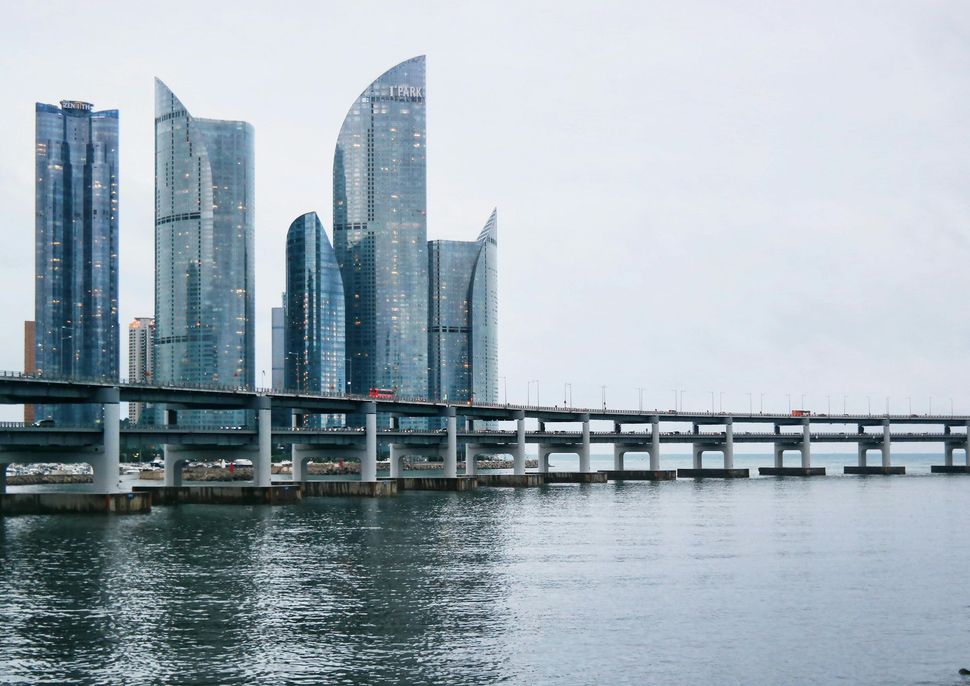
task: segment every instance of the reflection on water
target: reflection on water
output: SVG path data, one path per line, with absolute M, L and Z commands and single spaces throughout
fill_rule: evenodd
M 960 590 L 969 562 L 970 477 L 894 477 L 566 485 L 524 490 L 484 489 L 476 493 L 405 493 L 395 499 L 315 499 L 285 507 L 159 506 L 151 515 L 124 517 L 19 517 L 0 520 L 0 683 L 427 683 L 456 684 L 749 683 L 958 684 L 957 668 L 970 665 L 970 603 Z

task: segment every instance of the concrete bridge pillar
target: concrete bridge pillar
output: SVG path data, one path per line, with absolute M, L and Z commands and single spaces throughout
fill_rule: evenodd
M 254 457 L 253 474 L 255 487 L 267 487 L 271 485 L 272 475 L 272 456 L 271 452 L 272 444 L 271 411 L 271 403 L 269 397 L 259 395 L 256 399 L 257 421 L 257 445 L 258 449 Z
M 774 449 L 774 464 L 775 468 L 783 468 L 784 452 L 784 446 L 776 442 L 773 447 Z
M 692 445 L 693 459 L 692 463 L 693 469 L 702 469 L 702 460 L 703 448 L 700 444 L 694 443 Z
M 591 472 L 590 459 L 590 440 L 589 415 L 583 415 L 582 434 L 582 443 L 580 447 L 579 459 L 580 465 L 580 472 L 587 473 Z
M 649 453 L 650 467 L 652 471 L 660 471 L 660 453 L 661 449 L 660 434 L 660 418 L 655 416 L 651 420 L 651 448 Z
M 614 471 L 623 471 L 624 467 L 624 456 L 626 451 L 623 445 L 618 444 L 614 444 L 614 460 L 613 467 Z
M 867 457 L 868 447 L 865 443 L 860 441 L 858 445 L 858 466 L 863 468 L 867 466 Z
M 164 484 L 168 487 L 182 487 L 182 472 L 186 459 L 180 456 L 175 446 L 164 445 Z
M 477 474 L 476 453 L 478 446 L 471 444 L 465 444 L 465 472 L 466 476 L 474 476 Z
M 377 420 L 376 403 L 368 402 L 363 405 L 362 410 L 365 416 L 365 450 L 361 457 L 361 482 L 377 482 Z
M 945 459 L 944 464 L 948 467 L 953 466 L 953 460 L 954 446 L 948 443 L 944 443 L 944 451 Z
M 306 466 L 311 458 L 308 454 L 312 447 L 294 444 L 291 447 L 291 458 L 292 468 L 291 466 L 292 481 L 297 482 L 305 481 L 307 474 Z
M 94 492 L 100 494 L 120 493 L 124 490 L 121 485 L 119 472 L 120 464 L 120 394 L 118 388 L 104 388 L 99 391 L 97 399 L 102 405 L 103 446 L 100 455 L 92 460 Z
M 454 407 L 447 408 L 448 414 L 446 418 L 447 438 L 444 460 L 444 478 L 453 479 L 457 478 L 457 421 Z
M 525 418 L 524 411 L 518 411 L 516 414 L 517 427 L 516 434 L 516 447 L 514 455 L 514 475 L 525 475 L 526 451 L 525 428 Z
M 891 440 L 890 423 L 888 419 L 883 421 L 882 454 L 882 465 L 885 469 L 891 466 L 891 455 L 890 450 Z
M 549 473 L 549 456 L 552 452 L 552 449 L 547 445 L 539 444 L 538 449 L 538 471 L 541 473 Z
M 967 437 L 964 445 L 965 453 L 965 463 L 968 468 L 970 468 L 970 420 L 967 423 Z
M 811 467 L 811 438 L 810 423 L 808 419 L 804 419 L 803 422 L 803 438 L 801 448 L 801 465 L 803 469 L 807 469 Z
M 723 455 L 724 469 L 734 469 L 733 458 L 734 454 L 733 447 L 733 419 L 727 418 L 725 426 L 725 443 L 723 449 Z
M 389 476 L 392 478 L 399 478 L 401 475 L 401 469 L 400 465 L 402 454 L 402 447 L 392 443 L 389 446 Z

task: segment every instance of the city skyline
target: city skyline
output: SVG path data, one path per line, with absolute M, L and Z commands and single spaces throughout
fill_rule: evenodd
M 7 227 L 31 223 L 30 164 L 24 164 L 33 103 L 66 96 L 120 109 L 122 120 L 122 302 L 124 320 L 151 312 L 151 84 L 155 72 L 177 85 L 195 113 L 251 120 L 259 130 L 257 372 L 269 369 L 269 307 L 283 282 L 279 240 L 287 221 L 304 209 L 327 209 L 332 144 L 350 94 L 384 68 L 419 52 L 429 54 L 436 97 L 429 166 L 429 236 L 448 240 L 465 238 L 468 221 L 498 204 L 503 210 L 504 250 L 500 289 L 516 298 L 504 301 L 501 373 L 513 399 L 525 399 L 528 381 L 540 379 L 540 401 L 552 403 L 571 382 L 576 404 L 598 405 L 605 384 L 609 405 L 635 406 L 643 386 L 645 407 L 672 407 L 672 389 L 687 390 L 685 404 L 709 408 L 711 391 L 735 408 L 765 393 L 768 406 L 785 408 L 787 393 L 821 409 L 848 394 L 849 409 L 873 405 L 927 409 L 970 400 L 952 390 L 951 378 L 970 369 L 967 325 L 954 314 L 968 285 L 960 266 L 967 252 L 959 178 L 962 178 L 962 48 L 953 35 L 966 13 L 939 8 L 924 13 L 893 5 L 878 15 L 895 21 L 871 21 L 874 13 L 863 8 L 840 8 L 837 25 L 793 8 L 728 12 L 703 4 L 705 10 L 652 10 L 648 39 L 634 44 L 622 25 L 641 25 L 647 11 L 619 3 L 602 15 L 569 7 L 554 22 L 523 10 L 514 26 L 469 8 L 453 8 L 431 23 L 430 11 L 418 10 L 412 19 L 392 9 L 372 27 L 380 37 L 394 37 L 393 48 L 384 47 L 324 76 L 302 80 L 294 67 L 302 63 L 335 64 L 346 43 L 315 10 L 302 21 L 326 38 L 312 46 L 290 40 L 304 30 L 287 24 L 289 43 L 299 46 L 293 54 L 257 61 L 222 35 L 213 36 L 212 51 L 160 58 L 148 48 L 149 29 L 133 20 L 129 37 L 89 47 L 103 59 L 109 50 L 126 56 L 124 71 L 95 83 L 80 67 L 31 59 L 18 32 L 10 31 L 6 76 L 12 104 L 3 113 L 2 206 Z M 11 235 L 4 304 L 19 319 L 32 319 L 11 285 L 31 277 L 20 264 L 31 253 L 21 234 Z M 601 343 L 610 324 L 629 316 L 633 294 L 651 296 L 644 320 Z M 283 25 L 253 12 L 227 19 L 237 32 L 262 22 L 271 43 Z M 712 33 L 740 48 L 724 61 L 714 45 L 698 39 Z M 517 39 L 543 25 L 541 50 L 517 48 Z M 198 69 L 232 64 L 224 80 L 212 83 Z M 582 313 L 587 332 L 556 328 Z M 438 36 L 429 27 L 448 20 L 461 30 Z M 621 112 L 611 104 L 624 83 L 630 101 Z M 30 11 L 13 8 L 10 26 L 25 25 Z M 615 50 L 598 47 L 594 37 L 610 31 Z M 56 21 L 50 30 L 72 46 L 76 40 Z M 0 350 L 16 369 L 23 352 Z M 346 21 L 363 20 L 358 11 L 341 8 Z M 609 231 L 609 240 L 590 240 L 591 232 Z

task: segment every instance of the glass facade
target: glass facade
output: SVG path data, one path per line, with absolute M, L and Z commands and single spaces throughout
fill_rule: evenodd
M 156 79 L 155 218 L 156 377 L 159 382 L 252 387 L 255 381 L 254 333 L 254 131 L 247 122 L 195 119 L 164 83 Z M 199 411 L 179 413 L 179 423 L 245 423 L 246 412 Z
M 77 101 L 61 101 L 60 106 L 36 103 L 35 165 L 35 360 L 37 373 L 52 377 L 117 380 L 119 363 L 118 279 L 118 116 L 117 110 L 94 112 L 91 104 Z M 37 406 L 36 415 L 39 419 L 50 418 L 59 423 L 92 423 L 100 418 L 100 408 L 97 404 Z
M 472 399 L 479 403 L 498 403 L 498 313 L 497 240 L 497 210 L 493 210 L 477 240 L 479 248 L 471 283 L 470 330 L 469 342 L 472 371 L 471 375 Z
M 419 56 L 393 67 L 365 89 L 352 105 L 340 130 L 334 157 L 334 245 L 343 280 L 346 307 L 347 379 L 351 393 L 366 394 L 373 388 L 391 389 L 399 396 L 428 397 L 428 271 L 426 205 L 425 57 Z
M 470 241 L 433 240 L 429 242 L 429 264 L 430 282 L 429 305 L 430 312 L 429 331 L 430 390 L 431 398 L 448 401 L 468 401 L 472 396 L 472 369 L 469 343 L 472 275 L 479 251 L 478 243 Z
M 334 250 L 316 213 L 312 211 L 296 219 L 288 229 L 286 245 L 286 269 L 287 285 L 285 305 L 284 348 L 284 386 L 286 390 L 319 395 L 343 395 L 346 387 L 345 356 L 345 315 L 343 282 Z M 342 415 L 311 416 L 305 424 L 312 426 L 342 426 Z
M 497 402 L 497 216 L 494 210 L 477 241 L 450 241 L 438 240 L 429 242 L 429 266 L 430 280 L 429 297 L 430 317 L 429 336 L 430 390 L 433 398 L 446 401 L 492 403 Z

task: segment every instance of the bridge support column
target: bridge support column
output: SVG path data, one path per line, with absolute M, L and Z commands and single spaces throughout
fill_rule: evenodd
M 545 474 L 549 472 L 549 456 L 552 452 L 552 450 L 548 445 L 540 444 L 538 446 L 538 472 Z
M 525 475 L 526 453 L 525 426 L 525 416 L 523 410 L 517 413 L 516 449 L 514 455 L 514 475 Z
M 444 459 L 444 478 L 453 479 L 457 478 L 457 422 L 454 408 L 449 406 L 448 411 L 451 413 L 446 417 L 447 433 L 447 438 L 446 449 Z
M 723 455 L 724 469 L 729 470 L 734 468 L 733 461 L 733 457 L 734 453 L 733 448 L 733 419 L 727 418 L 725 426 L 725 443 L 723 449 Z
M 401 469 L 402 447 L 392 443 L 389 446 L 389 474 L 390 478 L 401 478 Z
M 967 423 L 967 438 L 964 445 L 965 453 L 965 463 L 967 468 L 970 469 L 970 420 Z
M 810 423 L 807 419 L 803 421 L 803 438 L 801 448 L 801 465 L 803 469 L 809 469 L 811 466 L 811 440 Z
M 858 445 L 858 467 L 863 468 L 867 467 L 867 462 L 868 446 L 861 442 Z
M 944 447 L 944 462 L 945 466 L 949 467 L 953 467 L 953 460 L 954 446 L 945 442 Z
M 891 467 L 891 454 L 890 450 L 891 440 L 890 423 L 888 419 L 883 421 L 882 454 L 882 467 L 885 469 Z
M 269 398 L 265 396 L 259 396 L 256 400 L 257 428 L 257 450 L 253 457 L 253 473 L 254 485 L 258 487 L 267 487 L 271 485 L 272 475 L 272 450 L 271 406 Z
M 92 461 L 93 472 L 94 492 L 100 494 L 109 494 L 118 493 L 124 490 L 121 485 L 119 473 L 120 465 L 120 396 L 118 388 L 106 388 L 99 391 L 98 398 L 102 404 L 103 445 L 100 455 Z
M 692 461 L 693 469 L 697 470 L 702 469 L 702 461 L 703 447 L 696 443 L 692 445 L 693 460 Z
M 305 481 L 308 474 L 306 466 L 311 458 L 308 453 L 312 450 L 312 446 L 293 444 L 291 447 L 291 465 L 292 482 L 299 482 Z
M 623 471 L 624 467 L 624 456 L 626 451 L 622 445 L 614 444 L 614 460 L 613 467 L 614 471 Z
M 179 455 L 175 447 L 170 445 L 164 445 L 164 485 L 167 487 L 182 487 L 182 471 L 186 460 Z
M 473 476 L 477 475 L 476 452 L 479 446 L 471 444 L 465 444 L 465 476 Z
M 649 454 L 649 458 L 650 470 L 656 472 L 660 470 L 660 453 L 661 449 L 660 434 L 660 420 L 658 416 L 651 419 L 651 448 Z
M 580 473 L 588 473 L 591 471 L 590 462 L 590 440 L 589 419 L 589 415 L 583 415 L 582 434 L 582 442 L 579 455 L 580 469 Z
M 363 411 L 365 415 L 365 450 L 361 458 L 361 464 L 360 481 L 365 482 L 377 482 L 377 421 L 376 404 L 372 402 L 364 403 Z
M 774 447 L 774 466 L 777 470 L 783 468 L 784 456 L 784 446 L 780 444 L 776 443 L 773 447 Z

